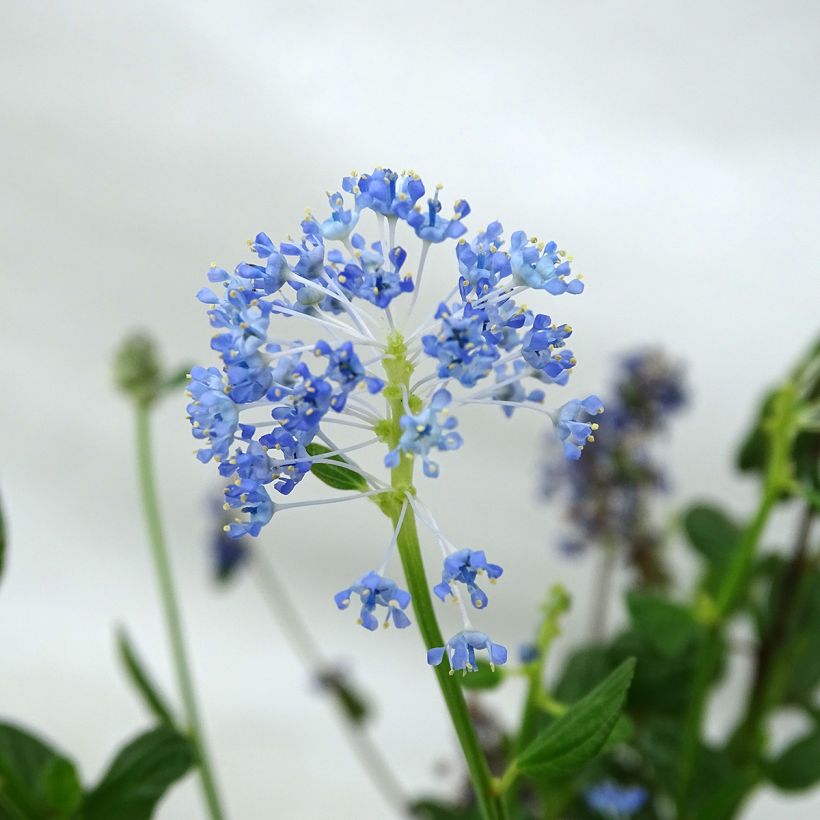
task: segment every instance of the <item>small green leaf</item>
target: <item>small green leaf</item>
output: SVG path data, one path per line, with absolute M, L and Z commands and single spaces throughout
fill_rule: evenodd
M 788 748 L 775 760 L 769 765 L 768 770 L 769 779 L 779 789 L 783 791 L 801 791 L 809 788 L 820 780 L 820 731 L 816 730 Z
M 706 586 L 711 592 L 716 592 L 727 569 L 740 539 L 740 530 L 723 511 L 711 505 L 702 504 L 691 507 L 686 513 L 683 520 L 684 529 L 692 546 L 705 560 L 708 567 Z
M 550 776 L 563 776 L 575 772 L 599 753 L 609 737 L 618 720 L 634 672 L 635 662 L 633 658 L 623 663 L 592 691 L 574 705 L 563 715 L 548 726 L 519 757 L 513 764 L 520 772 Z
M 698 640 L 702 633 L 702 627 L 694 618 L 692 613 L 688 608 L 653 594 L 633 592 L 626 597 L 634 631 L 652 647 L 663 655 L 671 658 L 679 656 Z
M 490 690 L 499 686 L 504 678 L 503 667 L 496 667 L 494 671 L 490 668 L 489 663 L 482 661 L 478 661 L 478 670 L 462 675 L 456 675 L 456 680 L 460 683 L 463 688 L 470 690 Z
M 311 470 L 317 478 L 334 489 L 344 490 L 367 491 L 369 486 L 363 476 L 353 468 L 343 456 L 337 454 L 326 458 L 337 463 L 338 461 L 339 465 L 325 463 L 319 464 L 313 463 Z M 310 456 L 320 456 L 333 451 L 326 447 L 315 443 L 311 443 L 305 448 Z
M 362 725 L 370 715 L 370 708 L 365 698 L 361 696 L 352 684 L 345 679 L 344 675 L 337 670 L 332 669 L 319 675 L 319 682 L 335 699 L 339 707 L 350 722 L 356 725 Z
M 0 726 L 0 817 L 19 818 L 23 819 L 47 817 L 56 820 L 70 817 L 76 809 L 81 791 L 74 765 L 44 742 L 23 728 L 3 722 Z
M 554 696 L 557 700 L 567 703 L 572 703 L 578 700 L 611 670 L 615 664 L 610 663 L 609 654 L 606 648 L 599 646 L 590 646 L 578 650 L 571 655 L 554 690 Z
M 165 725 L 138 736 L 118 753 L 100 783 L 87 795 L 82 811 L 83 820 L 148 820 L 152 817 L 155 807 L 171 785 L 186 774 L 194 764 L 195 756 L 191 741 Z
M 176 726 L 172 711 L 145 669 L 124 628 L 120 628 L 117 632 L 117 647 L 119 656 L 126 673 L 149 710 L 161 723 L 171 727 Z

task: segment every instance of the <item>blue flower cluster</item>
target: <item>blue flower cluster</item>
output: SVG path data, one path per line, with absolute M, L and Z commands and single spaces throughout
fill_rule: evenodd
M 278 510 L 309 503 L 274 504 L 271 491 L 288 496 L 316 464 L 339 464 L 338 457 L 370 487 L 356 498 L 388 491 L 388 485 L 360 468 L 348 453 L 368 445 L 388 444 L 383 464 L 390 469 L 418 458 L 428 478 L 439 475 L 439 464 L 430 456 L 462 447 L 455 411 L 471 405 L 497 406 L 508 417 L 523 407 L 550 417 L 568 458 L 577 459 L 597 426 L 591 419 L 604 409 L 596 396 L 567 402 L 555 409 L 543 408 L 547 385 L 565 386 L 577 360 L 567 345 L 573 329 L 516 303 L 524 291 L 539 291 L 548 296 L 582 293 L 583 281 L 571 272 L 571 258 L 553 242 L 542 242 L 518 230 L 506 240 L 501 222 L 493 221 L 469 239 L 465 222 L 471 207 L 459 198 L 447 214 L 437 185 L 431 195 L 418 174 L 376 167 L 370 174 L 351 173 L 328 198 L 329 213 L 320 218 L 307 211 L 297 236 L 276 244 L 264 231 L 248 242 L 253 258 L 239 262 L 231 272 L 213 264 L 207 274 L 210 285 L 198 291 L 214 330 L 210 346 L 221 359 L 221 367 L 196 367 L 191 372 L 188 413 L 201 462 L 214 461 L 227 484 L 223 505 L 236 516 L 226 527 L 227 537 L 257 536 Z M 361 623 L 367 630 L 376 628 L 375 608 L 386 608 L 385 622 L 406 627 L 409 596 L 380 572 L 371 571 L 336 597 L 340 609 L 348 606 L 352 594 L 362 598 Z M 486 562 L 483 551 L 447 549 L 438 596 L 448 599 L 461 583 L 475 608 L 486 607 L 487 596 L 475 583 L 480 572 L 495 580 L 502 568 Z M 405 326 L 413 312 L 431 247 L 454 241 L 449 290 L 415 329 Z M 465 628 L 431 659 L 448 657 L 453 669 L 473 669 L 475 650 L 487 650 L 493 663 L 502 663 L 502 649 L 465 622 Z M 389 382 L 390 345 L 401 339 L 408 376 L 400 385 Z M 359 429 L 370 432 L 369 440 L 339 446 L 332 437 Z M 403 415 L 393 418 L 395 396 L 385 388 L 402 389 Z M 415 272 L 408 270 L 409 242 L 417 244 Z M 396 436 L 385 434 L 385 426 L 398 422 Z M 376 235 L 365 237 L 367 221 Z
M 595 399 L 568 403 L 556 416 L 556 431 L 564 443 L 565 454 L 571 458 L 576 450 L 592 438 L 596 439 L 596 446 L 579 463 L 569 463 L 566 458 L 551 457 L 547 460 L 543 487 L 548 498 L 563 492 L 567 498 L 567 514 L 573 526 L 573 532 L 562 538 L 560 548 L 565 555 L 578 555 L 590 542 L 621 547 L 645 584 L 662 583 L 667 576 L 659 555 L 660 536 L 651 523 L 649 508 L 651 500 L 666 484 L 664 472 L 651 456 L 649 445 L 653 437 L 664 429 L 669 419 L 684 406 L 686 399 L 681 369 L 655 350 L 642 350 L 623 356 L 607 411 L 607 424 L 599 430 L 590 420 L 600 409 Z

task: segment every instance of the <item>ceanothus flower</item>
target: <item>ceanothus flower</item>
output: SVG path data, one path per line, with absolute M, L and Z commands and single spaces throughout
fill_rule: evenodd
M 496 665 L 503 665 L 507 660 L 507 649 L 501 644 L 493 643 L 485 633 L 471 629 L 459 632 L 447 641 L 445 646 L 428 649 L 427 656 L 428 665 L 439 666 L 446 654 L 453 675 L 454 671 L 473 672 L 478 671 L 478 664 L 475 652 L 481 650 L 487 650 L 490 666 L 493 671 Z
M 395 626 L 400 629 L 410 626 L 410 620 L 404 612 L 410 601 L 410 596 L 408 592 L 399 588 L 395 582 L 375 572 L 371 571 L 351 586 L 334 595 L 338 609 L 346 609 L 350 605 L 352 595 L 356 594 L 360 597 L 361 607 L 358 624 L 371 631 L 378 629 L 378 620 L 373 614 L 377 607 L 384 607 L 386 611 L 383 627 L 388 628 L 391 617 Z
M 407 413 L 402 416 L 400 423 L 402 433 L 397 447 L 385 456 L 384 462 L 387 467 L 395 467 L 399 465 L 401 453 L 418 455 L 422 457 L 424 474 L 430 477 L 438 476 L 439 465 L 429 458 L 429 452 L 434 449 L 441 451 L 447 451 L 459 448 L 463 442 L 461 436 L 453 430 L 458 424 L 456 417 L 448 416 L 443 422 L 440 417 L 452 400 L 451 394 L 442 388 L 433 395 L 427 407 L 417 414 Z
M 637 813 L 645 804 L 649 795 L 647 790 L 641 786 L 623 786 L 611 781 L 605 781 L 588 788 L 584 793 L 584 799 L 589 808 L 608 818 L 627 818 Z
M 480 574 L 485 573 L 492 584 L 502 575 L 503 569 L 498 565 L 487 562 L 485 551 L 479 550 L 461 549 L 445 558 L 443 562 L 442 581 L 433 588 L 435 593 L 443 602 L 450 596 L 454 597 L 455 584 L 460 583 L 466 586 L 473 606 L 480 609 L 486 606 L 488 602 L 487 594 L 476 585 L 476 579 Z
M 352 173 L 328 194 L 328 212 L 304 215 L 293 235 L 277 242 L 262 230 L 247 244 L 252 257 L 227 268 L 212 265 L 198 297 L 205 305 L 214 334 L 210 344 L 221 366 L 192 369 L 188 413 L 201 462 L 214 461 L 225 482 L 224 507 L 233 517 L 226 525 L 227 538 L 256 537 L 282 510 L 372 497 L 395 525 L 386 557 L 379 567 L 336 596 L 337 606 L 346 608 L 354 594 L 362 599 L 361 624 L 371 631 L 376 626 L 375 609 L 386 609 L 385 621 L 405 628 L 410 595 L 385 576 L 394 551 L 405 549 L 399 536 L 407 510 L 425 523 L 447 555 L 436 595 L 460 602 L 465 629 L 430 655 L 433 664 L 447 656 L 452 669 L 475 669 L 475 651 L 486 650 L 493 664 L 506 661 L 506 650 L 470 625 L 464 600 L 480 611 L 488 600 L 478 581 L 482 572 L 495 581 L 502 568 L 487 561 L 483 550 L 457 550 L 440 531 L 413 482 L 414 463 L 421 461 L 424 475 L 434 479 L 441 471 L 433 456 L 461 448 L 457 416 L 483 406 L 498 408 L 507 418 L 524 409 L 550 418 L 569 458 L 577 458 L 596 426 L 585 418 L 603 409 L 593 397 L 545 406 L 550 392 L 566 386 L 577 361 L 566 345 L 571 328 L 517 302 L 528 289 L 542 300 L 583 291 L 582 282 L 571 273 L 571 258 L 553 242 L 539 243 L 518 230 L 507 239 L 502 223 L 494 218 L 473 236 L 467 236 L 470 207 L 465 199 L 456 199 L 452 212 L 443 212 L 439 184 L 431 195 L 418 174 L 379 167 L 368 173 Z M 342 497 L 282 502 L 281 497 L 294 495 L 313 472 L 332 486 L 354 489 Z M 421 316 L 419 297 L 424 267 L 434 264 L 440 290 Z M 356 450 L 379 447 L 386 472 L 375 476 L 356 463 Z

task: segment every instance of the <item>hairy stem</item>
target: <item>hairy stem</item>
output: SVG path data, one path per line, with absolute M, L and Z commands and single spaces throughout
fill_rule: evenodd
M 136 443 L 139 481 L 148 536 L 157 577 L 158 584 L 180 697 L 182 702 L 187 731 L 195 751 L 203 795 L 211 820 L 222 820 L 225 816 L 221 807 L 214 777 L 207 753 L 185 646 L 181 619 L 166 542 L 164 537 L 156 490 L 151 443 L 150 417 L 151 405 L 146 402 L 138 402 L 136 408 Z

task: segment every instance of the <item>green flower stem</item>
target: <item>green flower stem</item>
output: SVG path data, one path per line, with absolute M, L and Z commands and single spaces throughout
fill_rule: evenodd
M 486 757 L 480 745 L 461 687 L 443 662 L 433 668 L 463 752 L 480 811 L 484 820 L 503 820 L 507 815 L 501 799 L 496 792 Z M 408 506 L 397 539 L 397 545 L 417 623 L 427 649 L 443 646 L 445 642 L 436 619 L 420 548 L 415 517 L 412 508 Z M 396 332 L 390 338 L 384 365 L 388 378 L 385 395 L 390 405 L 391 416 L 384 437 L 391 448 L 397 446 L 401 433 L 399 421 L 404 412 L 403 403 L 413 369 L 406 356 L 407 351 L 402 337 Z M 380 503 L 382 510 L 397 527 L 403 501 L 407 493 L 413 494 L 413 459 L 402 453 L 399 464 L 391 471 L 391 483 L 395 493 Z M 411 409 L 418 400 L 408 395 Z
M 700 648 L 696 665 L 691 699 L 685 722 L 679 757 L 677 805 L 679 819 L 687 818 L 690 789 L 697 764 L 702 726 L 709 690 L 719 663 L 724 631 L 728 618 L 747 586 L 757 553 L 759 542 L 772 511 L 791 481 L 789 457 L 796 432 L 796 387 L 789 381 L 776 395 L 771 414 L 766 423 L 769 445 L 769 452 L 761 502 L 754 517 L 743 533 L 717 595 L 712 619 Z
M 181 620 L 165 538 L 163 533 L 155 483 L 151 443 L 150 413 L 152 403 L 139 400 L 136 404 L 136 444 L 139 480 L 148 535 L 155 566 L 159 588 L 179 691 L 182 702 L 187 731 L 195 751 L 203 794 L 211 820 L 223 820 L 224 816 L 206 749 L 184 642 Z
M 321 651 L 292 601 L 287 589 L 270 562 L 258 553 L 254 553 L 252 563 L 253 573 L 265 601 L 289 642 L 293 651 L 313 677 L 318 680 L 327 667 Z M 399 814 L 405 814 L 407 804 L 403 788 L 397 780 L 383 756 L 363 725 L 352 719 L 349 713 L 337 702 L 337 712 L 351 748 L 383 799 Z

